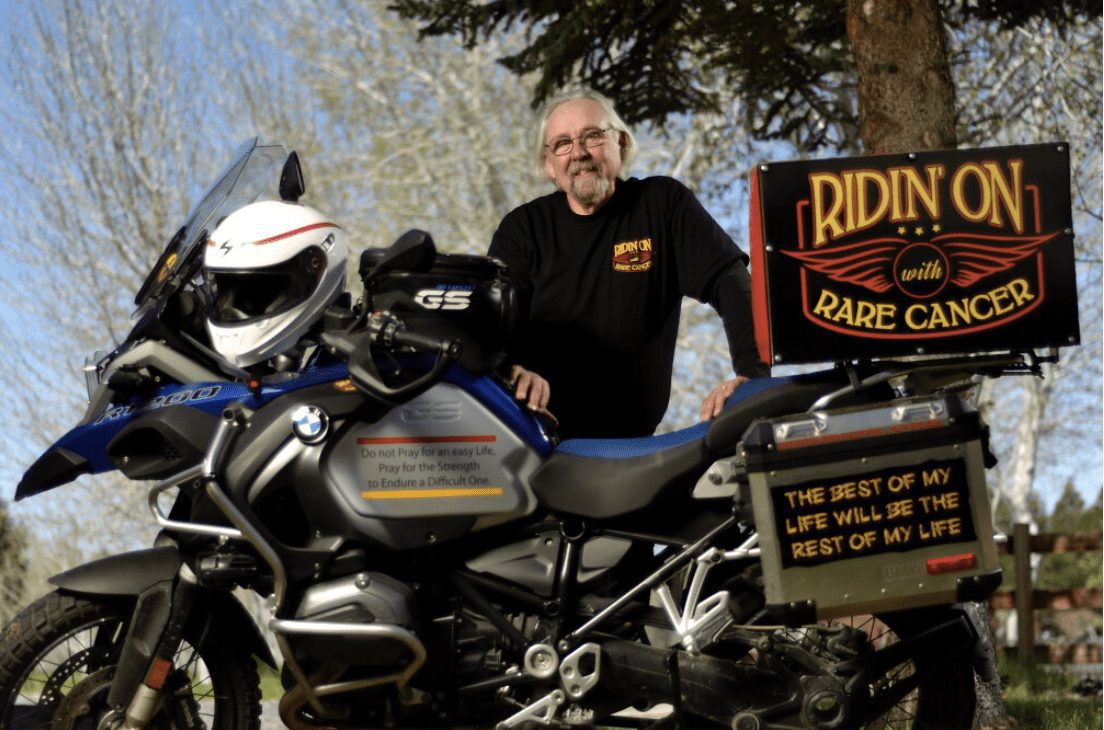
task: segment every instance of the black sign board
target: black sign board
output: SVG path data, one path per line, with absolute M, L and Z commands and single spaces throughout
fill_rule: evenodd
M 956 459 L 925 462 L 917 466 L 902 466 L 832 479 L 824 479 L 771 488 L 771 493 L 782 568 L 811 566 L 833 561 L 908 550 L 935 545 L 976 540 L 971 511 L 965 461 Z
M 816 362 L 905 355 L 1023 350 L 1079 344 L 1067 144 L 1055 144 L 764 164 L 752 171 L 751 234 L 754 315 L 760 355 L 767 362 Z

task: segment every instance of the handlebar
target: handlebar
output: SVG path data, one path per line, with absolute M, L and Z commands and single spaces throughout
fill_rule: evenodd
M 350 377 L 361 391 L 389 405 L 395 405 L 419 394 L 439 380 L 447 365 L 461 356 L 462 346 L 458 340 L 441 338 L 407 330 L 401 320 L 387 312 L 372 312 L 362 319 L 354 319 L 350 325 L 341 331 L 327 331 L 321 336 L 322 343 L 348 362 Z M 383 379 L 374 361 L 373 346 L 379 346 L 389 351 L 404 347 L 423 352 L 436 353 L 436 358 L 428 371 L 401 385 L 390 385 Z M 356 327 L 359 321 L 364 321 L 364 328 Z
M 453 339 L 443 339 L 430 335 L 425 335 L 405 328 L 404 324 L 396 317 L 385 312 L 373 312 L 368 316 L 367 325 L 369 332 L 373 333 L 373 342 L 379 343 L 390 349 L 397 347 L 407 347 L 419 351 L 444 353 L 449 359 L 457 359 L 460 355 L 462 347 L 460 341 Z

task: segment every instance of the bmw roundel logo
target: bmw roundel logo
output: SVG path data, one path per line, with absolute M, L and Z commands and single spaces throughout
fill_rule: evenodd
M 317 443 L 324 439 L 328 433 L 329 427 L 329 417 L 327 413 L 317 406 L 311 405 L 301 405 L 291 413 L 292 423 L 292 429 L 296 436 L 302 441 L 309 444 Z

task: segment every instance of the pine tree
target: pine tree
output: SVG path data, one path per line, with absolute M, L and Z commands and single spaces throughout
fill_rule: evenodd
M 936 149 L 955 145 L 953 93 L 944 38 L 944 23 L 956 28 L 980 21 L 1012 29 L 1042 17 L 1061 27 L 1080 17 L 1099 17 L 1102 8 L 1085 0 L 1039 0 L 1031 2 L 908 0 L 821 0 L 809 2 L 604 0 L 394 0 L 392 8 L 423 23 L 422 35 L 459 35 L 468 47 L 478 46 L 500 30 L 518 27 L 528 30 L 526 46 L 499 59 L 511 72 L 538 74 L 535 104 L 570 82 L 582 82 L 612 97 L 626 120 L 664 122 L 670 115 L 687 112 L 720 112 L 735 99 L 745 108 L 747 126 L 757 139 L 784 139 L 807 151 L 821 148 L 856 149 L 860 131 L 867 153 Z
M 1095 552 L 1047 554 L 1042 556 L 1038 572 L 1037 587 L 1042 590 L 1056 590 L 1085 587 L 1101 587 L 1102 554 Z M 1101 527 L 1101 511 L 1099 498 L 1096 505 L 1088 505 L 1070 480 L 1065 486 L 1043 526 L 1045 532 L 1066 535 L 1076 532 L 1099 532 Z

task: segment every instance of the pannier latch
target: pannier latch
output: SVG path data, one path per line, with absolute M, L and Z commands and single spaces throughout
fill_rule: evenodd
M 894 407 L 890 415 L 891 419 L 897 422 L 901 422 L 936 419 L 942 415 L 944 411 L 943 403 L 936 401 L 928 401 L 930 402 L 901 405 Z
M 828 425 L 825 418 L 819 415 L 810 419 L 798 420 L 775 425 L 775 440 L 784 440 L 796 438 L 801 438 L 819 435 L 827 429 Z

